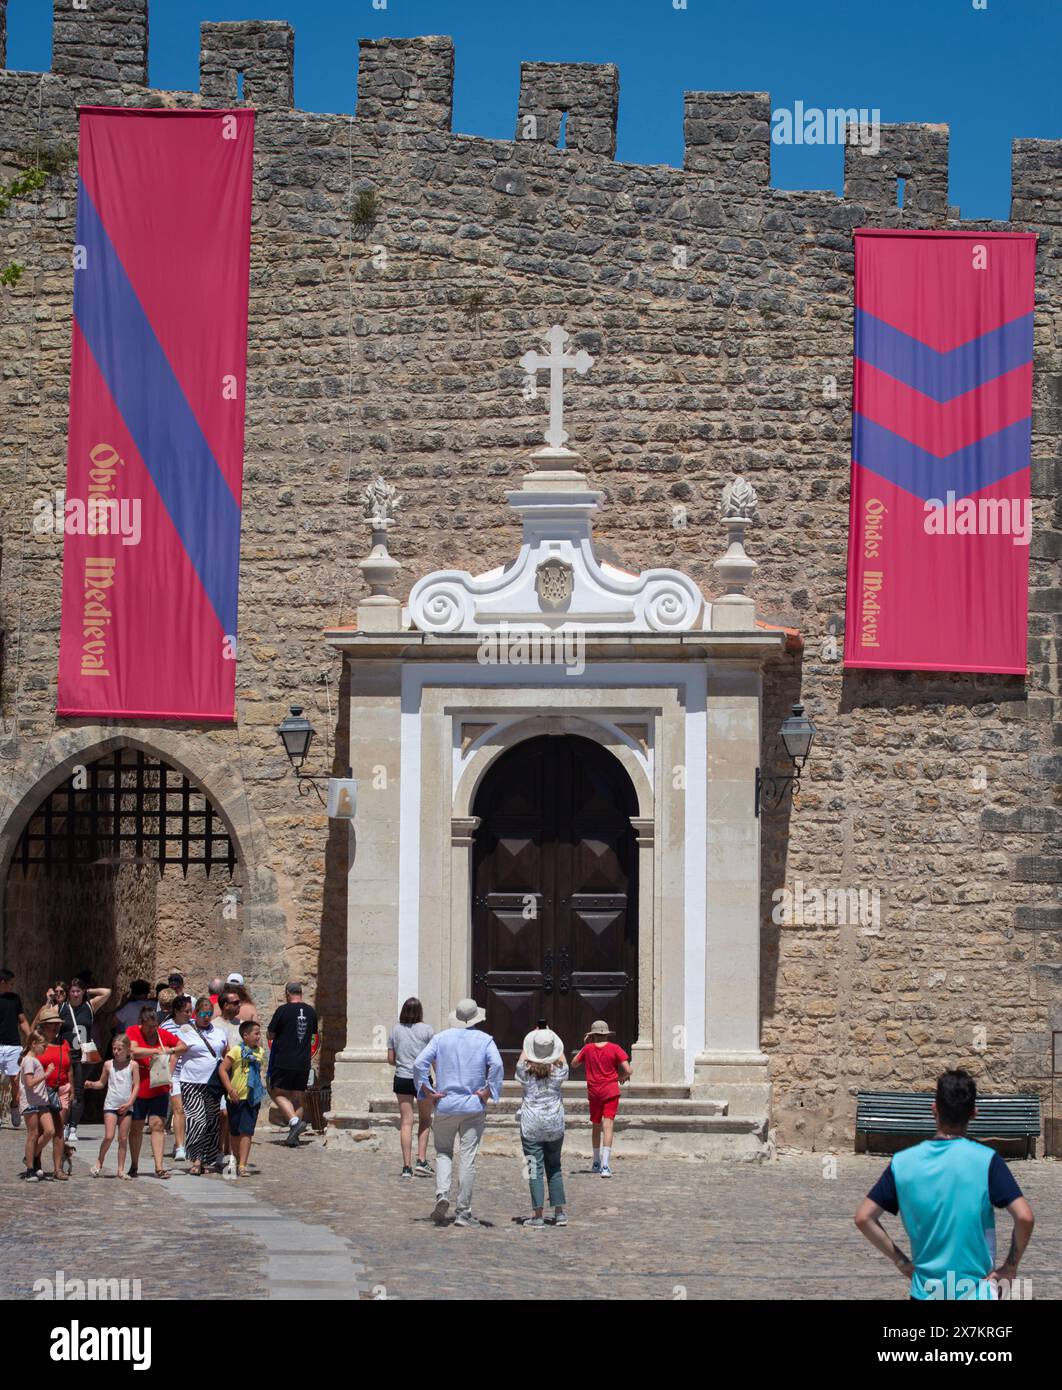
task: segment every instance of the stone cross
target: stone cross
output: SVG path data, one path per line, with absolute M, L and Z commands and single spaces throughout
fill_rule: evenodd
M 550 403 L 549 426 L 544 435 L 547 444 L 556 449 L 562 448 L 569 436 L 563 427 L 563 371 L 572 368 L 580 375 L 585 374 L 593 364 L 594 359 L 583 349 L 574 354 L 564 350 L 569 335 L 561 326 L 553 324 L 543 340 L 549 345 L 550 351 L 546 356 L 530 350 L 520 359 L 520 365 L 528 375 L 549 369 L 550 375 Z

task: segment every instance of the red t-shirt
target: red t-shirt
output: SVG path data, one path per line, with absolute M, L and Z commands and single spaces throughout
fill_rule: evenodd
M 607 1042 L 601 1046 L 589 1041 L 582 1051 L 581 1059 L 585 1072 L 588 1094 L 596 1098 L 609 1099 L 620 1095 L 618 1075 L 619 1063 L 628 1061 L 627 1053 L 615 1043 Z
M 56 1043 L 46 1047 L 39 1059 L 47 1074 L 50 1067 L 57 1067 L 59 1072 L 51 1074 L 47 1084 L 51 1087 L 58 1087 L 69 1083 L 71 1057 L 69 1043 Z
M 169 1083 L 162 1086 L 150 1087 L 151 1058 L 137 1058 L 136 1062 L 140 1070 L 140 1080 L 137 1094 L 139 1098 L 146 1099 L 167 1094 L 170 1088 Z M 140 1046 L 174 1046 L 180 1041 L 173 1033 L 161 1028 L 158 1029 L 158 1043 L 148 1044 L 139 1025 L 133 1025 L 126 1030 L 126 1035 L 131 1043 Z

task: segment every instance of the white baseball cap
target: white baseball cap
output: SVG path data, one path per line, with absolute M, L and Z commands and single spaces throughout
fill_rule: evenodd
M 225 983 L 228 984 L 233 984 L 242 985 L 245 983 L 243 975 L 237 972 L 233 972 L 227 976 Z

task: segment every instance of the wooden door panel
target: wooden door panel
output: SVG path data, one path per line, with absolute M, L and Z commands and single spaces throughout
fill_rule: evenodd
M 626 902 L 619 902 L 608 905 L 591 903 L 583 906 L 577 898 L 572 905 L 570 958 L 572 975 L 584 972 L 610 972 L 626 977 L 625 951 L 627 928 Z
M 487 1013 L 487 1018 L 483 1026 L 495 1039 L 502 1057 L 507 1078 L 513 1076 L 524 1038 L 535 1026 L 541 1010 L 541 989 L 522 988 L 505 985 L 488 986 L 481 1002 Z
M 524 893 L 542 896 L 543 873 L 541 835 L 504 833 L 496 833 L 489 886 L 491 890 L 506 893 Z
M 629 824 L 604 827 L 598 822 L 583 828 L 576 823 L 572 828 L 571 857 L 571 887 L 576 892 L 612 892 L 625 883 L 628 876 L 626 847 L 630 832 Z
M 522 898 L 512 904 L 498 901 L 500 895 L 490 894 L 486 906 L 486 920 L 488 943 L 488 969 L 491 975 L 514 971 L 533 972 L 540 977 L 546 948 L 543 943 L 543 919 L 540 914 L 530 918 L 525 916 Z

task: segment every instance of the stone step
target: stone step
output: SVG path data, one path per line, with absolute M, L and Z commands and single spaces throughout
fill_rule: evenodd
M 722 1100 L 699 1100 L 641 1097 L 624 1094 L 621 1099 L 620 1116 L 666 1115 L 671 1116 L 717 1116 L 727 1114 L 727 1102 Z M 503 1092 L 502 1098 L 489 1106 L 488 1123 L 492 1123 L 495 1116 L 514 1115 L 522 1104 L 521 1095 Z M 384 1115 L 398 1115 L 398 1101 L 393 1095 L 369 1100 L 370 1113 Z M 577 1118 L 581 1110 L 585 1116 L 586 1105 L 585 1087 L 577 1095 L 565 1095 L 566 1111 L 570 1119 Z
M 697 1114 L 665 1113 L 658 1109 L 652 1112 L 626 1115 L 621 1111 L 615 1122 L 616 1133 L 645 1130 L 661 1133 L 758 1134 L 767 1128 L 763 1117 L 701 1113 Z M 326 1116 L 328 1124 L 336 1129 L 363 1131 L 385 1128 L 399 1128 L 399 1114 L 373 1111 L 366 1114 Z M 514 1113 L 491 1112 L 485 1131 L 518 1133 L 518 1123 Z M 566 1132 L 590 1131 L 591 1126 L 588 1114 L 566 1116 Z
M 690 1100 L 690 1087 L 685 1084 L 651 1083 L 631 1082 L 624 1084 L 621 1095 L 623 1099 Z M 586 1086 L 583 1080 L 571 1080 L 562 1084 L 562 1093 L 567 1101 L 569 1097 L 586 1099 Z M 501 1094 L 520 1096 L 522 1092 L 521 1084 L 514 1080 L 504 1080 Z

